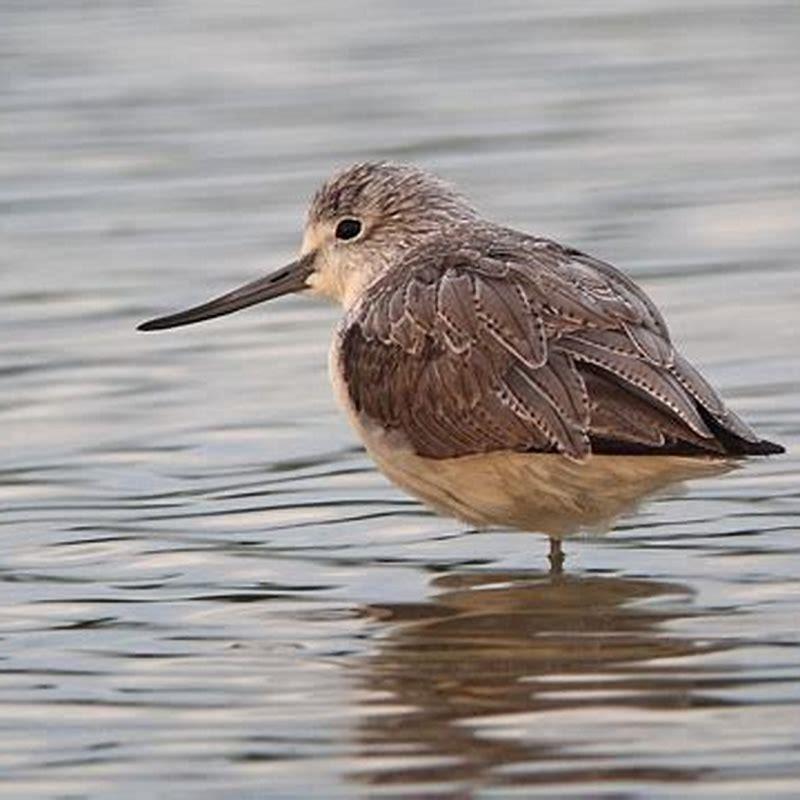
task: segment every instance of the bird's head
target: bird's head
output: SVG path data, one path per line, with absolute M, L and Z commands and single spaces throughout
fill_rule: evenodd
M 316 192 L 309 209 L 301 253 L 315 253 L 314 270 L 306 281 L 313 291 L 350 306 L 367 284 L 401 257 L 403 253 L 433 234 L 478 216 L 467 201 L 445 182 L 415 167 L 385 162 L 367 162 L 352 166 L 334 175 Z
M 476 219 L 477 213 L 462 196 L 440 179 L 414 167 L 386 162 L 367 162 L 354 165 L 334 175 L 315 194 L 309 209 L 299 258 L 281 269 L 213 300 L 185 311 L 148 321 L 138 327 L 142 330 L 157 330 L 185 325 L 223 315 L 286 294 L 309 290 L 340 302 L 347 308 L 359 297 L 364 288 L 408 250 L 433 234 L 441 232 L 450 226 Z

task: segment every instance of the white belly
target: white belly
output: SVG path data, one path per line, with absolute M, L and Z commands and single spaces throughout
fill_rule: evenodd
M 452 516 L 477 526 L 501 526 L 545 533 L 556 538 L 583 530 L 606 530 L 621 514 L 633 510 L 639 501 L 663 488 L 686 479 L 718 474 L 733 467 L 729 460 L 697 457 L 593 455 L 579 463 L 557 454 L 533 454 L 502 451 L 445 459 L 431 459 L 416 455 L 400 435 L 385 430 L 357 412 L 351 404 L 340 370 L 337 335 L 331 348 L 329 366 L 334 392 L 359 436 L 379 468 L 390 480 L 441 514 Z

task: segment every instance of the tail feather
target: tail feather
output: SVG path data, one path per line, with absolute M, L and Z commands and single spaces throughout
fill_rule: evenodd
M 723 446 L 726 455 L 734 456 L 765 455 L 772 455 L 784 453 L 785 449 L 782 445 L 765 439 L 746 439 L 734 433 L 727 428 L 715 417 L 703 407 L 699 406 L 701 415 L 718 442 Z

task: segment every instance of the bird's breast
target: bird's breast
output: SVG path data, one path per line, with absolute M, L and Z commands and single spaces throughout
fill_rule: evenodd
M 328 365 L 329 377 L 335 399 L 339 405 L 345 412 L 354 428 L 358 432 L 357 413 L 350 398 L 350 394 L 346 384 L 344 367 L 342 355 L 343 342 L 348 324 L 346 316 L 336 328 L 333 335 L 328 355 Z

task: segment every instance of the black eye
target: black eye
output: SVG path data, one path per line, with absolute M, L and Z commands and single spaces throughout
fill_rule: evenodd
M 358 236 L 361 232 L 362 228 L 362 224 L 358 219 L 346 218 L 339 221 L 336 228 L 335 234 L 337 239 L 344 240 L 351 240 Z

